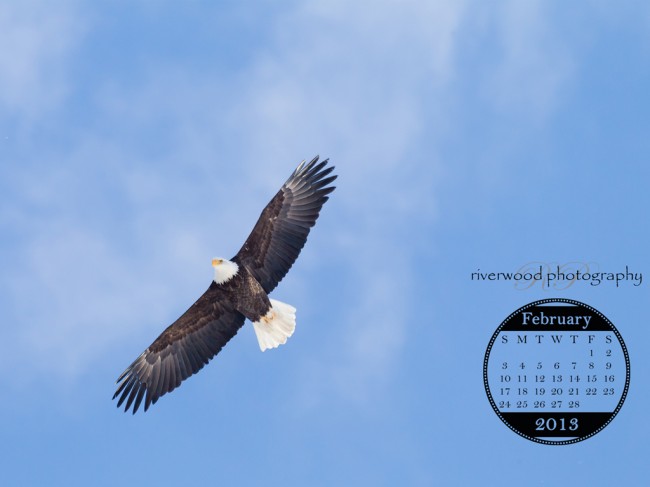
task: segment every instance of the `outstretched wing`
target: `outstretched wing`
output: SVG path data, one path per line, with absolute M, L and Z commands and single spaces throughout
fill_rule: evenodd
M 223 296 L 222 290 L 213 282 L 206 292 L 176 321 L 171 325 L 124 371 L 117 381 L 118 387 L 112 399 L 119 396 L 118 407 L 126 400 L 125 413 L 133 404 L 133 415 L 137 411 L 143 399 L 145 411 L 162 396 L 178 387 L 182 381 L 197 372 L 214 357 L 242 326 L 245 319 L 243 315 L 229 306 L 229 300 Z
M 268 294 L 272 291 L 293 265 L 305 243 L 310 230 L 314 225 L 322 207 L 335 187 L 329 185 L 337 176 L 325 177 L 333 171 L 333 166 L 326 167 L 328 159 L 318 163 L 318 156 L 307 164 L 301 163 L 265 208 L 248 238 L 233 260 L 246 266 Z

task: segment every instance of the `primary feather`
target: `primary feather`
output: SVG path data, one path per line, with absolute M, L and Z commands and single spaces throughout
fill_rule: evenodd
M 302 163 L 293 173 L 263 211 L 250 235 L 233 260 L 246 266 L 262 286 L 266 293 L 270 293 L 287 273 L 297 258 L 306 241 L 311 228 L 315 223 L 323 204 L 328 200 L 328 195 L 336 188 L 328 185 L 335 180 L 337 176 L 326 177 L 333 171 L 334 167 L 325 167 L 328 159 L 317 164 L 318 156 L 307 164 Z

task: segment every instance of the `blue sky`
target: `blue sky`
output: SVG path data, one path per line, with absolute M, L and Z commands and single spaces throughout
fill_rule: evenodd
M 4 2 L 0 8 L 0 315 L 3 461 L 2 485 L 174 485 L 206 482 L 224 485 L 430 485 L 641 485 L 645 480 L 649 428 L 647 418 L 650 332 L 644 312 L 648 286 L 577 284 L 565 289 L 517 289 L 511 283 L 471 281 L 473 271 L 513 271 L 530 262 L 587 263 L 604 271 L 649 272 L 647 221 L 650 143 L 650 9 L 641 2 L 470 2 L 327 2 Z M 234 255 L 265 205 L 299 162 L 319 153 L 337 165 L 338 184 L 298 262 L 272 296 L 298 307 L 298 330 L 285 347 L 261 354 L 249 324 L 205 370 L 142 415 L 124 415 L 111 400 L 116 376 L 205 290 L 212 276 L 210 257 Z M 492 411 L 481 382 L 486 344 L 502 320 L 525 303 L 550 296 L 577 299 L 598 308 L 614 322 L 629 347 L 633 378 L 626 403 L 611 425 L 590 440 L 564 448 L 534 444 L 509 431 Z

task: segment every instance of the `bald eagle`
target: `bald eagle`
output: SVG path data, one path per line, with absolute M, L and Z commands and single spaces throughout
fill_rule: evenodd
M 117 389 L 112 399 L 119 396 L 118 409 L 126 400 L 125 413 L 133 405 L 133 415 L 138 410 L 144 398 L 144 412 L 163 395 L 172 391 L 211 360 L 241 328 L 247 318 L 252 322 L 261 351 L 283 345 L 295 330 L 295 307 L 269 298 L 269 294 L 288 272 L 300 253 L 324 203 L 335 187 L 330 185 L 338 176 L 328 176 L 335 167 L 327 165 L 328 159 L 318 163 L 318 155 L 306 165 L 303 160 L 262 212 L 253 230 L 237 254 L 231 259 L 213 258 L 214 278 L 207 290 L 191 307 L 162 333 L 117 379 Z

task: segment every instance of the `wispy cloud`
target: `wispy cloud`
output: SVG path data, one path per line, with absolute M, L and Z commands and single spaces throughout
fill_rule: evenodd
M 332 275 L 360 293 L 352 297 L 339 296 L 341 312 L 335 326 L 341 341 L 321 353 L 338 357 L 336 368 L 317 368 L 321 390 L 336 391 L 343 399 L 361 400 L 386 378 L 401 356 L 413 304 L 410 290 L 417 285 L 410 251 L 421 246 L 439 212 L 436 191 L 443 165 L 435 145 L 446 130 L 446 98 L 453 94 L 462 37 L 477 25 L 467 19 L 476 14 L 462 2 L 381 2 L 370 9 L 363 3 L 321 1 L 296 4 L 266 20 L 268 36 L 251 55 L 229 71 L 182 69 L 169 60 L 163 65 L 150 64 L 127 82 L 107 78 L 91 89 L 95 123 L 79 129 L 73 145 L 56 150 L 53 167 L 34 163 L 45 155 L 34 152 L 31 161 L 11 174 L 16 197 L 0 212 L 0 222 L 16 240 L 0 285 L 11 301 L 12 315 L 21 321 L 9 338 L 39 357 L 31 366 L 74 378 L 109 352 L 116 343 L 138 330 L 160 330 L 172 314 L 192 302 L 208 275 L 206 257 L 236 251 L 265 203 L 297 162 L 318 152 L 333 159 L 341 178 L 326 211 L 335 217 L 319 225 L 319 236 L 308 244 L 302 259 L 325 254 L 336 257 L 344 275 Z M 88 24 L 70 8 L 52 17 L 4 7 L 0 22 L 14 38 L 36 31 L 23 45 L 24 67 L 13 54 L 0 58 L 8 95 L 0 102 L 32 112 L 56 102 L 73 86 L 65 65 Z M 504 61 L 491 73 L 490 90 L 508 106 L 504 85 L 528 85 L 516 95 L 535 104 L 541 92 L 545 106 L 557 91 L 564 75 L 538 76 L 551 63 L 561 63 L 541 52 L 530 60 L 518 46 L 549 40 L 545 21 L 514 6 L 503 14 Z M 45 39 L 72 25 L 75 29 L 50 45 Z M 40 289 L 39 306 L 32 305 L 33 289 Z M 51 93 L 38 102 L 41 91 Z M 55 90 L 44 90 L 51 80 Z
M 329 211 L 337 211 L 336 235 L 325 237 L 321 234 L 315 245 L 339 258 L 332 284 L 344 280 L 346 289 L 357 291 L 350 297 L 339 295 L 335 306 L 340 312 L 329 309 L 324 330 L 331 348 L 320 351 L 327 366 L 310 364 L 297 394 L 306 406 L 331 393 L 343 400 L 364 403 L 373 392 L 387 383 L 403 352 L 404 339 L 414 306 L 409 293 L 414 284 L 409 256 L 412 239 L 422 237 L 408 225 L 415 219 L 431 223 L 436 214 L 434 177 L 439 163 L 435 152 L 422 157 L 411 150 L 423 138 L 436 139 L 423 105 L 443 96 L 453 75 L 454 38 L 464 11 L 462 3 L 381 3 L 371 9 L 334 2 L 318 2 L 303 5 L 277 20 L 274 41 L 252 67 L 245 113 L 255 141 L 248 150 L 254 160 L 267 150 L 278 161 L 286 160 L 296 148 L 325 147 L 338 166 L 341 177 Z M 264 180 L 275 168 L 269 168 L 256 177 Z
M 501 53 L 487 82 L 488 95 L 492 97 L 498 107 L 519 116 L 525 114 L 529 117 L 536 118 L 543 117 L 553 112 L 564 87 L 575 69 L 568 43 L 559 33 L 549 12 L 550 4 L 539 1 L 522 2 L 508 1 L 491 12 L 496 29 L 497 39 Z
M 16 113 L 33 121 L 42 111 L 55 107 L 66 94 L 69 57 L 83 34 L 83 23 L 79 22 L 79 12 L 75 11 L 74 4 L 62 2 L 58 4 L 56 9 L 40 8 L 38 2 L 4 2 L 0 7 L 0 41 L 4 48 L 0 50 L 0 106 L 11 113 Z

